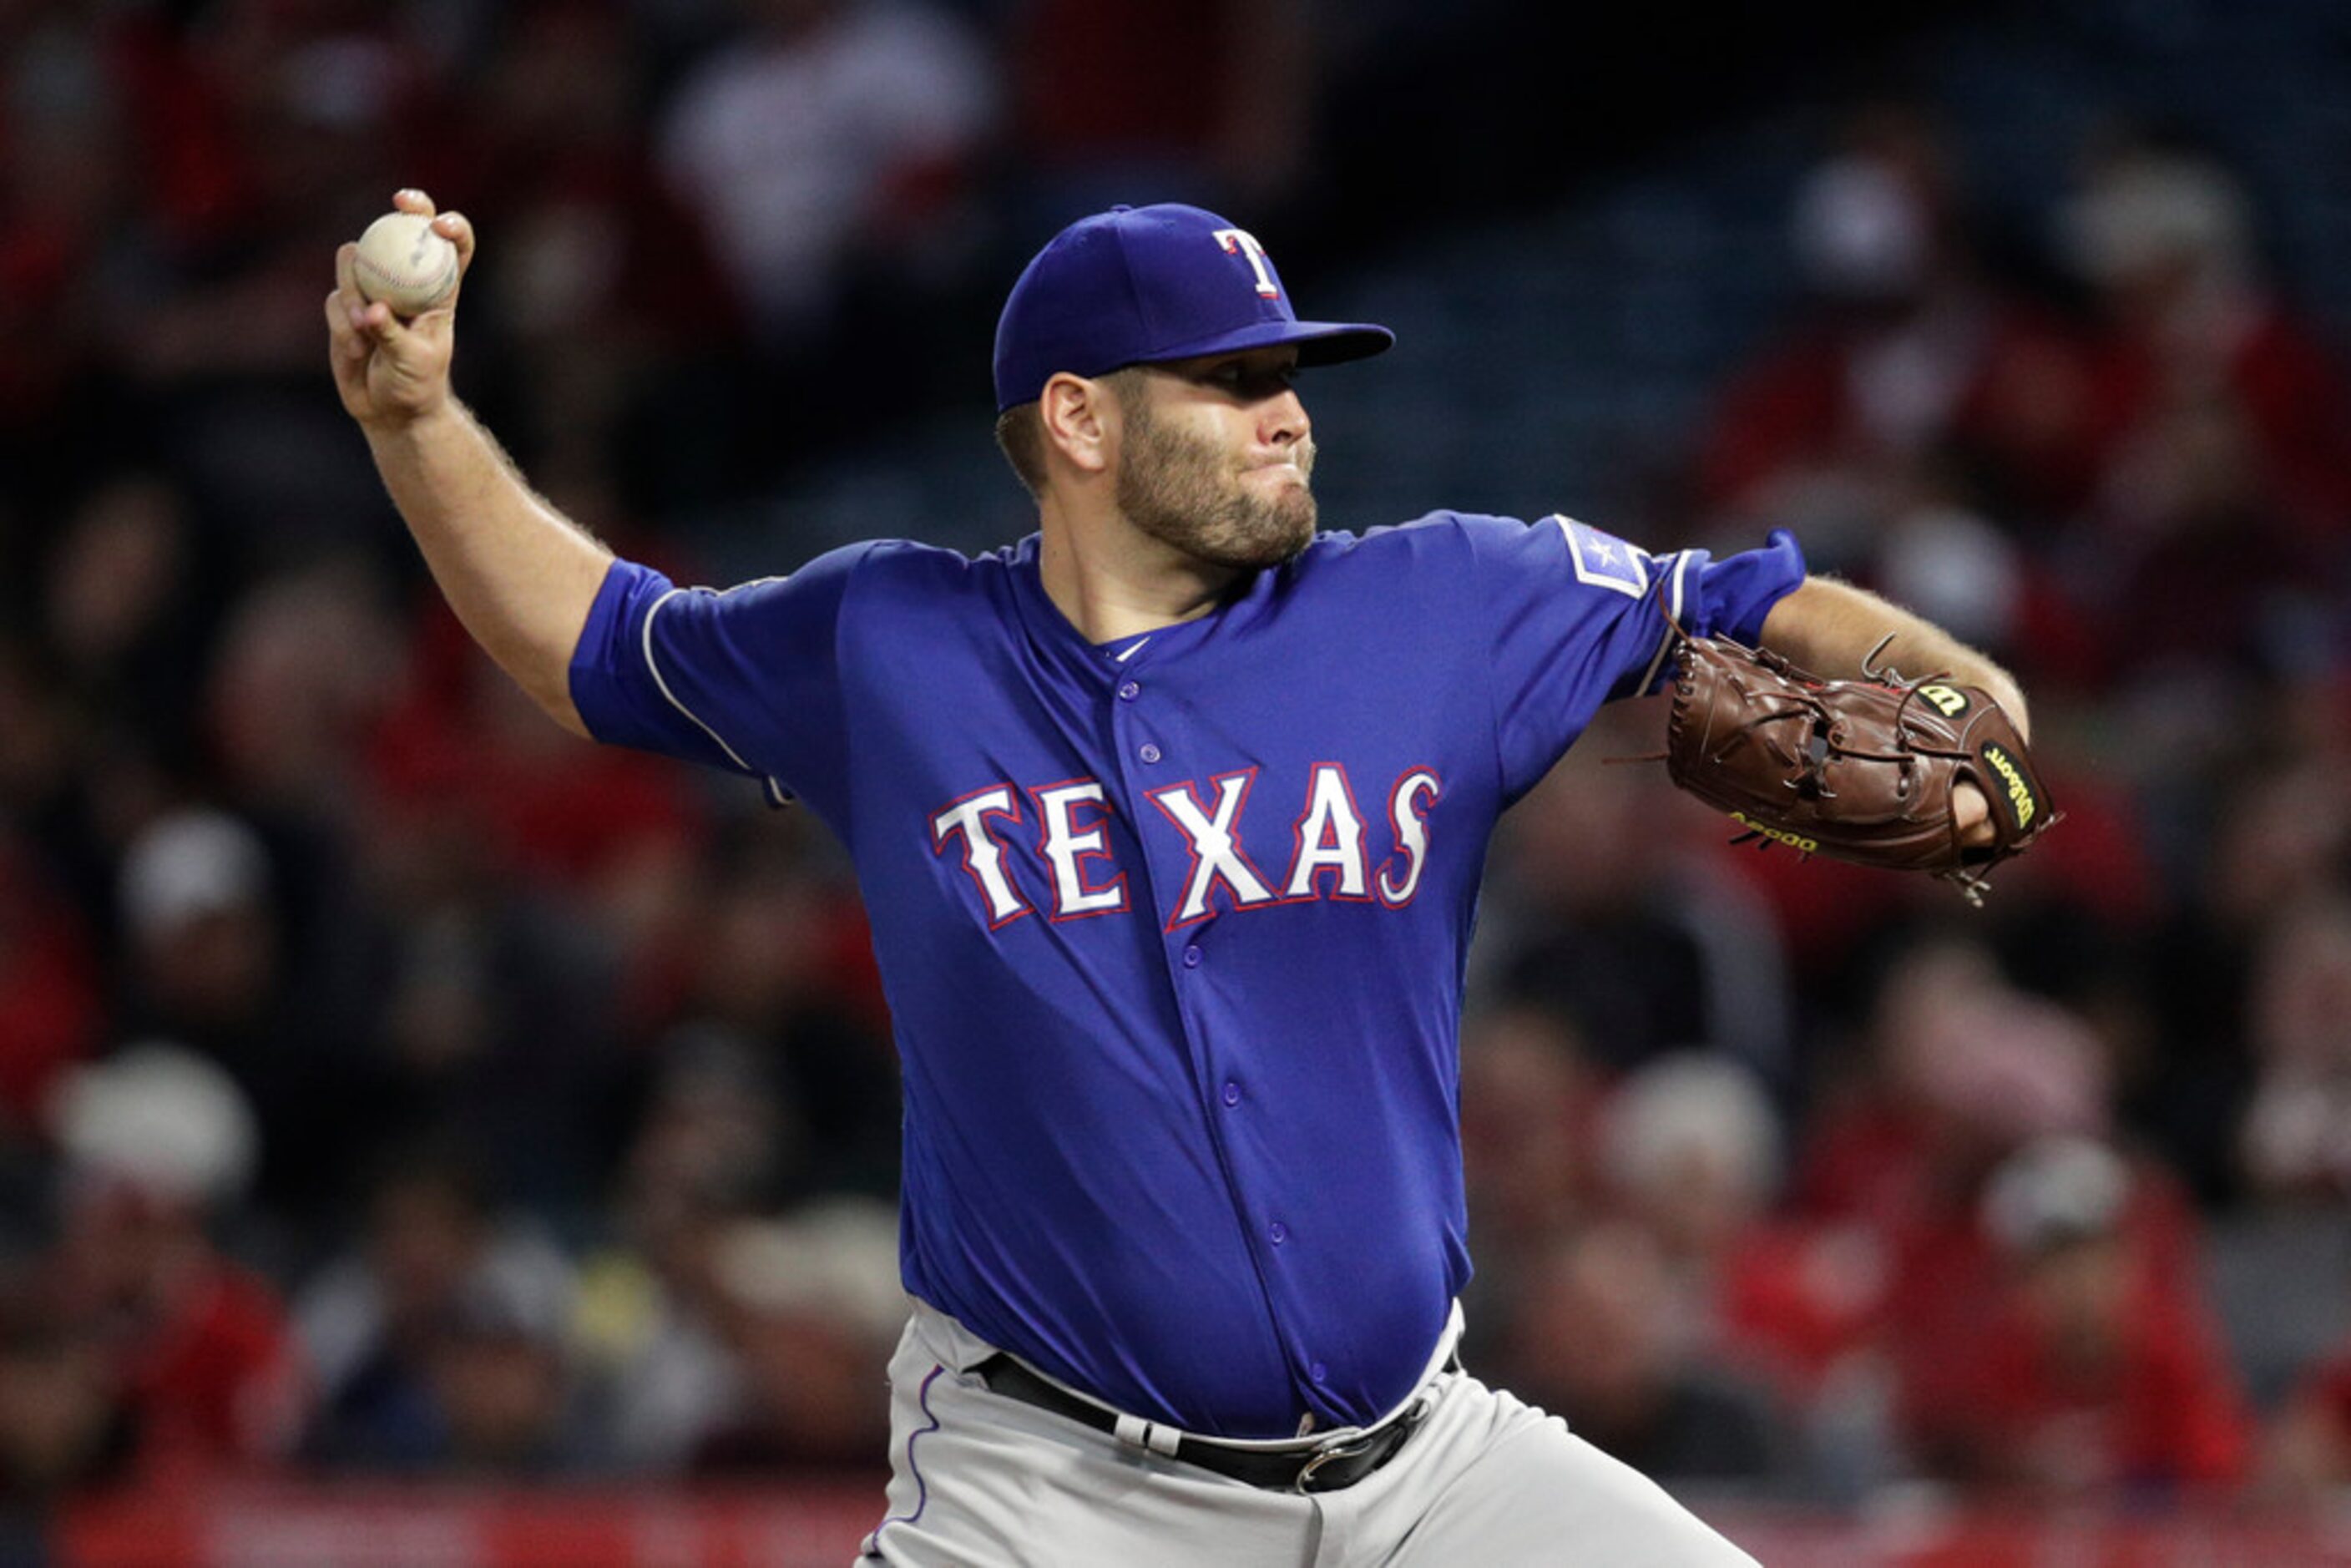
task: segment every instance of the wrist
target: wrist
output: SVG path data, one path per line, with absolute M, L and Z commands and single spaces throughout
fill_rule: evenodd
M 429 439 L 437 430 L 456 428 L 462 422 L 460 406 L 453 396 L 444 396 L 423 407 L 386 410 L 360 419 L 361 429 L 372 446 L 391 442 Z
M 2026 702 L 2021 685 L 2003 671 L 1994 667 L 1982 678 L 1973 683 L 1984 690 L 2009 718 L 2023 739 L 2030 741 L 2030 723 Z

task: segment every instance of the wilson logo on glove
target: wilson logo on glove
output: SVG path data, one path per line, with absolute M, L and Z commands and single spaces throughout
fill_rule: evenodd
M 1959 691 L 1948 685 L 1921 685 L 1916 689 L 1921 700 L 1932 703 L 1946 718 L 1955 718 L 1966 710 L 1969 705 L 1967 697 Z
M 2018 767 L 1999 745 L 1989 743 L 1982 747 L 1982 757 L 1986 765 L 1998 775 L 2005 787 L 2005 797 L 2011 808 L 2016 827 L 2022 829 L 2030 824 L 2037 811 L 2037 804 L 2033 792 Z

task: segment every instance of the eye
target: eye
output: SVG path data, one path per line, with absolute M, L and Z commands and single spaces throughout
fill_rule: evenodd
M 1298 367 L 1291 363 L 1252 363 L 1238 360 L 1217 364 L 1204 377 L 1209 383 L 1251 400 L 1275 396 L 1294 385 Z

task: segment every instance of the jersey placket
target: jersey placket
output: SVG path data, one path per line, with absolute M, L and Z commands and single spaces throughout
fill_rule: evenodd
M 1218 1064 L 1217 1044 L 1226 1032 L 1207 1000 L 1214 979 L 1216 931 L 1228 911 L 1219 907 L 1214 881 L 1207 891 L 1206 913 L 1188 922 L 1176 919 L 1199 870 L 1186 831 L 1153 833 L 1144 821 L 1164 816 L 1152 799 L 1154 792 L 1193 784 L 1198 776 L 1174 715 L 1163 662 L 1152 658 L 1175 650 L 1145 640 L 1124 649 L 1109 688 L 1110 728 L 1122 800 L 1144 850 L 1143 896 L 1159 922 L 1163 966 L 1183 1024 L 1195 1094 L 1235 1217 L 1257 1275 L 1268 1326 L 1296 1383 L 1321 1383 L 1327 1370 L 1319 1361 L 1301 1367 L 1280 1313 L 1270 1275 L 1294 1240 L 1290 1226 L 1280 1214 L 1262 1212 L 1238 1172 L 1227 1133 L 1229 1118 L 1252 1113 L 1241 1062 Z M 1203 818 L 1213 812 L 1217 797 L 1212 787 Z M 1237 808 L 1231 814 L 1236 834 L 1240 815 Z

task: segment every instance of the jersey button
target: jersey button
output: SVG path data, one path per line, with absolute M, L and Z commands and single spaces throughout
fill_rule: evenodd
M 1241 1091 L 1237 1082 L 1228 1081 L 1222 1087 L 1221 1096 L 1223 1103 L 1228 1108 L 1237 1107 L 1241 1099 Z
M 1273 1244 L 1280 1245 L 1285 1244 L 1290 1235 L 1289 1228 L 1283 1222 L 1276 1220 L 1270 1226 L 1269 1236 Z
M 1122 683 L 1116 689 L 1116 694 L 1119 698 L 1125 701 L 1134 701 L 1141 694 L 1142 689 L 1138 682 L 1128 680 Z
M 1196 968 L 1203 960 L 1203 950 L 1196 944 L 1186 945 L 1182 953 L 1181 959 L 1184 966 L 1188 968 Z
M 1311 1364 L 1310 1371 L 1311 1377 L 1316 1384 L 1324 1384 L 1327 1380 L 1328 1373 L 1327 1364 L 1318 1361 Z
M 1147 764 L 1157 764 L 1161 759 L 1163 755 L 1160 747 L 1155 743 L 1145 742 L 1139 748 L 1138 754 L 1142 761 Z

